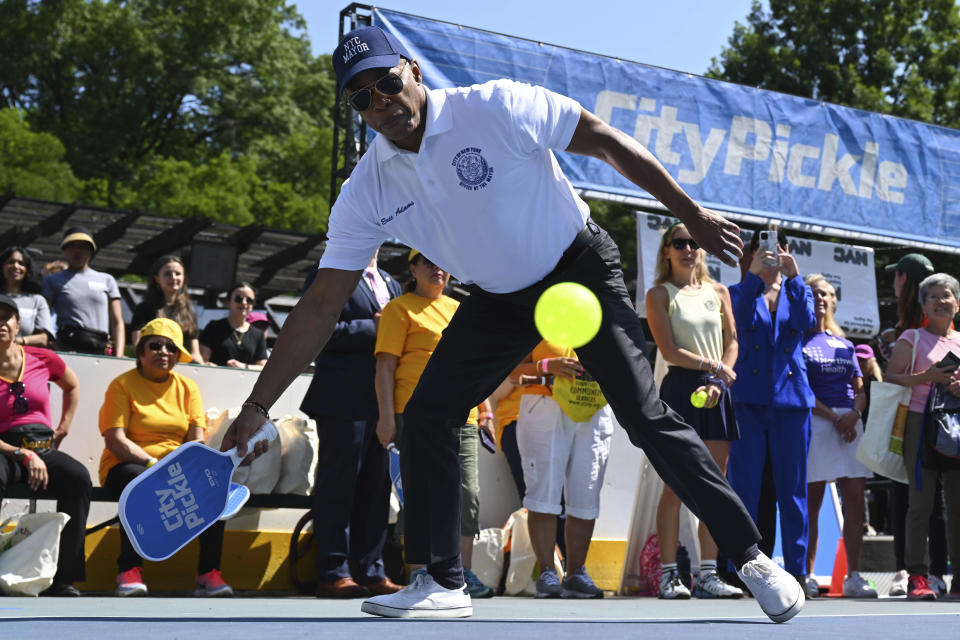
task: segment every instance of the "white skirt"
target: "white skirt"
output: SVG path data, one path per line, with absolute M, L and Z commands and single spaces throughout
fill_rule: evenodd
M 839 478 L 870 478 L 874 475 L 870 470 L 856 459 L 856 452 L 864 431 L 862 421 L 858 419 L 855 426 L 856 438 L 850 442 L 843 440 L 831 421 L 813 414 L 811 422 L 811 436 L 807 462 L 807 482 L 832 482 Z M 850 408 L 833 408 L 835 412 L 841 415 L 850 411 Z

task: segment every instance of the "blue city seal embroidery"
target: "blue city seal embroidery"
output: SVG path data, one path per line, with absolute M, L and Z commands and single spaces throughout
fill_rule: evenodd
M 469 191 L 476 191 L 487 186 L 493 178 L 494 172 L 494 167 L 490 166 L 481 153 L 482 149 L 474 147 L 468 147 L 461 150 L 455 155 L 451 164 L 455 168 L 459 181 L 459 185 Z

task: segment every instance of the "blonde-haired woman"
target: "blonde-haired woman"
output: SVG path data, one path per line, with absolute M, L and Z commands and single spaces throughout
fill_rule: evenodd
M 827 482 L 836 482 L 843 504 L 843 537 L 847 560 L 847 573 L 843 585 L 843 595 L 847 597 L 877 598 L 877 591 L 858 571 L 863 529 L 865 482 L 873 474 L 856 459 L 856 450 L 863 433 L 862 412 L 866 406 L 863 379 L 853 343 L 846 339 L 834 317 L 837 301 L 835 288 L 822 274 L 811 274 L 804 280 L 813 293 L 816 326 L 805 334 L 802 350 L 810 386 L 816 399 L 816 405 L 812 411 L 810 443 L 807 460 L 807 475 L 809 534 L 806 566 L 808 581 L 816 581 L 812 578 L 817 550 L 818 514 L 822 503 Z M 819 588 L 818 584 L 812 583 L 809 588 Z
M 683 224 L 676 223 L 663 234 L 658 253 L 655 284 L 646 294 L 647 317 L 655 341 L 669 369 L 661 384 L 660 397 L 697 431 L 721 470 L 726 470 L 731 440 L 739 439 L 739 432 L 728 387 L 736 378 L 733 368 L 738 352 L 735 323 L 728 288 L 711 280 L 705 262 L 705 252 L 699 248 Z M 690 592 L 680 579 L 676 560 L 679 531 L 680 498 L 665 485 L 657 513 L 657 527 L 662 567 L 659 596 L 665 599 L 689 599 Z M 717 573 L 717 546 L 703 522 L 700 522 L 701 565 L 693 595 L 699 598 L 734 598 L 742 596 L 742 591 L 724 582 Z M 695 392 L 707 393 L 703 408 L 691 406 L 691 395 Z

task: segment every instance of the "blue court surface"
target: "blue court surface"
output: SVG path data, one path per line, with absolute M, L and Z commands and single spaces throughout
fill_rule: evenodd
M 960 627 L 960 602 L 909 602 L 903 599 L 849 600 L 826 598 L 809 601 L 803 611 L 787 624 L 773 624 L 763 615 L 753 600 L 667 602 L 649 598 L 609 598 L 598 601 L 538 600 L 526 598 L 498 598 L 474 601 L 474 617 L 458 620 L 398 620 L 377 618 L 360 613 L 360 600 L 340 601 L 295 597 L 284 598 L 246 597 L 242 595 L 230 600 L 155 597 L 124 600 L 112 597 L 89 597 L 66 599 L 0 597 L 0 638 L 82 638 L 140 640 L 151 638 L 216 638 L 270 640 L 286 638 L 388 638 L 392 640 L 471 637 L 506 638 L 548 638 L 552 640 L 596 640 L 613 637 L 632 637 L 703 640 L 795 639 L 884 639 L 898 637 L 957 638 Z

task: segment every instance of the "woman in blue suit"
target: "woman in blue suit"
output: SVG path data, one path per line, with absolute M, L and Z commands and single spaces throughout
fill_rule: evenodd
M 740 348 L 735 370 L 737 377 L 732 389 L 741 439 L 731 443 L 728 473 L 730 483 L 756 521 L 758 512 L 764 465 L 769 454 L 779 509 L 785 569 L 806 585 L 805 566 L 808 536 L 806 462 L 811 426 L 811 410 L 815 405 L 815 397 L 808 383 L 801 345 L 804 332 L 816 325 L 812 293 L 800 276 L 796 261 L 789 252 L 785 236 L 778 229 L 779 256 L 759 247 L 759 232 L 755 232 L 750 245 L 749 264 L 741 282 L 729 288 Z

